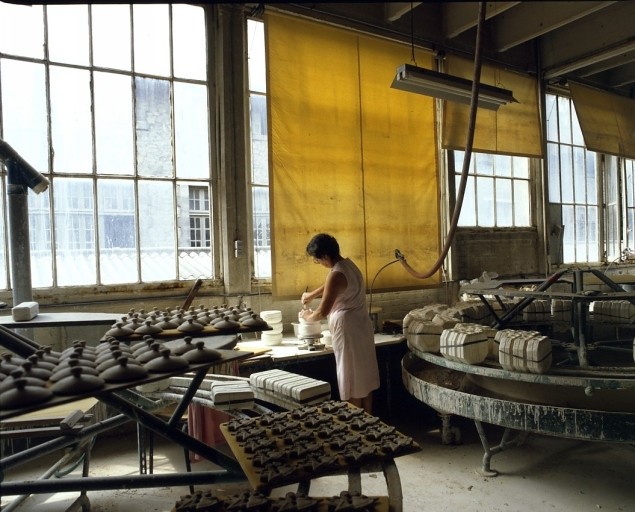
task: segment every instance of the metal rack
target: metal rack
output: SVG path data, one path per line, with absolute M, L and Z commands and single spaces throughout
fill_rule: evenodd
M 572 302 L 571 327 L 577 362 L 571 366 L 553 368 L 546 374 L 523 373 L 504 370 L 495 362 L 487 361 L 479 365 L 472 365 L 449 360 L 439 355 L 422 351 L 409 344 L 409 353 L 402 359 L 402 379 L 410 394 L 440 412 L 444 421 L 444 429 L 449 428 L 448 415 L 454 414 L 474 420 L 485 453 L 480 473 L 490 476 L 498 474 L 490 466 L 492 456 L 501 451 L 520 444 L 527 432 L 582 440 L 625 443 L 635 443 L 635 367 L 631 364 L 606 367 L 594 366 L 589 363 L 588 350 L 592 340 L 589 306 L 594 301 L 627 300 L 635 305 L 635 293 L 627 292 L 598 270 L 561 270 L 543 281 L 521 279 L 480 283 L 462 288 L 466 293 L 479 297 L 494 319 L 491 326 L 495 328 L 506 328 L 535 299 L 566 299 Z M 495 446 L 491 446 L 485 434 L 483 422 L 500 426 L 505 428 L 501 441 Z M 584 273 L 590 273 L 611 291 L 584 290 Z M 544 397 L 557 392 L 566 394 L 575 391 L 579 399 L 558 403 Z M 618 410 L 611 410 L 608 403 L 602 403 L 601 397 L 620 398 Z M 522 390 L 535 392 L 540 389 L 552 392 L 533 396 L 518 396 Z M 569 284 L 572 291 L 555 291 L 551 288 L 557 283 Z M 511 305 L 502 301 L 502 297 L 521 298 L 519 302 Z M 527 284 L 537 285 L 533 291 L 516 289 Z M 512 384 L 520 390 L 514 395 L 505 389 Z M 513 430 L 521 431 L 515 439 L 509 439 Z M 447 381 L 437 379 L 440 371 L 445 373 Z M 501 309 L 497 312 L 492 305 L 495 300 Z

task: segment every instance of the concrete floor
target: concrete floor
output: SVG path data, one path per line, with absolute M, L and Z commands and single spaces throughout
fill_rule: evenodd
M 403 433 L 412 436 L 421 446 L 421 452 L 396 458 L 402 486 L 404 512 L 445 512 L 470 511 L 474 512 L 603 511 L 635 512 L 635 446 L 569 440 L 530 435 L 521 446 L 504 451 L 493 457 L 491 467 L 501 473 L 495 477 L 483 477 L 475 471 L 482 466 L 483 449 L 472 422 L 458 418 L 451 420 L 461 434 L 461 445 L 442 445 L 438 419 L 427 407 L 417 403 L 420 407 L 406 407 L 407 418 L 397 417 L 390 421 Z M 190 493 L 187 487 L 159 488 L 88 492 L 93 512 L 170 511 L 179 497 Z M 138 472 L 135 432 L 115 437 L 105 436 L 98 438 L 92 452 L 90 474 L 111 476 L 133 475 Z M 183 453 L 180 448 L 159 438 L 156 442 L 154 465 L 155 473 L 184 471 Z M 52 496 L 39 495 L 29 498 L 19 510 L 36 512 L 63 512 L 76 497 L 78 493 L 60 493 Z M 334 496 L 347 487 L 346 476 L 319 478 L 312 483 L 311 496 Z M 36 477 L 49 467 L 49 462 L 43 459 L 27 467 L 13 468 L 6 477 L 6 481 Z M 365 495 L 387 495 L 382 473 L 369 473 L 362 476 L 362 488 Z M 245 481 L 230 485 L 218 485 L 213 488 L 218 494 L 233 494 L 250 488 Z M 502 430 L 492 427 L 487 429 L 491 444 L 499 441 Z M 212 463 L 205 461 L 193 464 L 193 471 L 212 469 Z M 292 488 L 279 488 L 272 495 L 282 495 Z M 2 496 L 2 507 L 11 499 Z M 80 476 L 79 470 L 70 476 Z

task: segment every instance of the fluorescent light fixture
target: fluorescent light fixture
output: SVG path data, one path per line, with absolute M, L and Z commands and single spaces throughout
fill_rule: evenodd
M 430 70 L 407 64 L 403 64 L 397 68 L 396 75 L 392 83 L 391 88 L 425 95 L 466 104 L 470 103 L 472 91 L 472 81 L 458 77 Z M 513 96 L 512 91 L 483 84 L 479 85 L 478 106 L 485 109 L 496 110 L 502 105 L 517 101 Z

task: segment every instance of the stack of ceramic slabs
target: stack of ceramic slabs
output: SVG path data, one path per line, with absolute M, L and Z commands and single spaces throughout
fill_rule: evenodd
M 550 339 L 535 331 L 526 331 L 507 329 L 498 332 L 496 338 L 499 342 L 499 362 L 505 370 L 540 374 L 545 373 L 551 368 L 552 360 L 552 347 Z
M 250 382 L 252 386 L 273 395 L 279 395 L 291 399 L 297 403 L 304 404 L 320 402 L 330 398 L 331 390 L 330 383 L 282 370 L 274 369 L 261 372 L 254 373 L 250 375 Z
M 376 463 L 419 450 L 419 446 L 410 438 L 398 432 L 395 427 L 384 424 L 377 418 L 344 402 L 328 401 L 316 406 L 304 406 L 287 412 L 273 413 L 253 418 L 233 419 L 221 425 L 221 429 L 234 455 L 240 464 L 253 488 L 257 490 L 269 489 L 331 474 L 339 474 L 351 468 Z
M 523 320 L 526 322 L 545 322 L 551 320 L 551 304 L 549 300 L 536 299 L 529 303 L 523 310 Z
M 244 408 L 248 408 L 254 405 L 254 392 L 249 382 L 245 380 L 225 380 L 223 381 L 212 381 L 210 388 L 210 396 L 216 408 L 234 408 L 239 407 Z
M 593 320 L 600 322 L 611 323 L 635 323 L 635 305 L 626 300 L 611 300 L 609 301 L 595 301 L 593 304 Z
M 561 321 L 572 322 L 572 301 L 567 299 L 551 299 L 551 311 L 552 319 L 556 321 Z
M 470 364 L 478 364 L 484 361 L 487 357 L 490 349 L 488 337 L 484 326 L 473 324 L 456 324 L 454 328 L 444 330 L 441 335 L 440 344 L 440 350 L 442 355 L 447 359 L 454 361 Z

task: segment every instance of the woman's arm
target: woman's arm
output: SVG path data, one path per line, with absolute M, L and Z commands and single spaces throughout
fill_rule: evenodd
M 315 311 L 308 310 L 301 312 L 301 318 L 307 321 L 318 321 L 326 318 L 331 311 L 332 308 L 338 295 L 344 292 L 347 287 L 347 280 L 343 273 L 336 271 L 332 271 L 327 276 L 325 283 L 322 287 L 322 299 L 318 307 Z
M 305 292 L 302 294 L 301 301 L 304 306 L 306 306 L 313 300 L 317 298 L 322 296 L 324 291 L 325 285 L 323 285 L 318 288 L 314 290 L 311 292 Z

